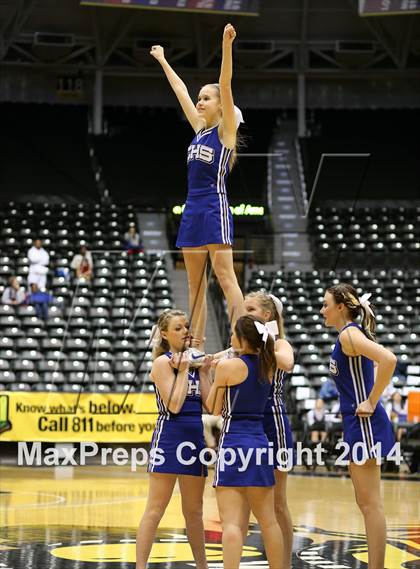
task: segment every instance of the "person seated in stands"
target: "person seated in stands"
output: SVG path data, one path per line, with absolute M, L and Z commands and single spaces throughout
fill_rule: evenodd
M 71 267 L 74 271 L 75 277 L 79 279 L 90 280 L 93 276 L 93 260 L 92 255 L 85 245 L 80 246 L 79 254 L 75 254 L 71 262 Z
M 144 251 L 140 236 L 133 224 L 131 224 L 128 229 L 124 236 L 124 247 L 126 251 L 130 254 L 142 252 Z
M 326 437 L 326 432 L 327 430 L 325 416 L 325 406 L 324 402 L 321 398 L 317 398 L 315 405 L 315 408 L 309 411 L 307 415 L 308 426 L 311 433 L 311 441 L 314 443 L 323 442 Z
M 338 397 L 338 391 L 333 380 L 329 377 L 322 385 L 320 390 L 319 393 L 319 398 L 323 400 L 324 401 L 329 401 L 333 399 L 337 399 Z
M 407 401 L 403 402 L 403 399 L 400 391 L 396 390 L 393 394 L 391 398 L 391 420 L 396 420 L 399 422 L 406 422 L 408 415 L 408 406 Z
M 29 250 L 27 254 L 30 263 L 28 277 L 28 285 L 36 284 L 40 290 L 45 290 L 48 271 L 49 255 L 46 250 L 42 247 L 42 243 L 41 239 L 37 238 L 33 240 L 33 245 Z
M 2 303 L 10 305 L 18 305 L 22 304 L 25 300 L 25 292 L 23 288 L 20 284 L 16 276 L 11 276 L 8 281 L 9 285 L 4 289 L 2 297 Z
M 49 303 L 53 302 L 53 297 L 45 291 L 41 291 L 36 283 L 31 283 L 31 291 L 28 295 L 26 299 L 27 304 L 33 305 L 35 308 L 36 314 L 38 318 L 47 321 L 48 317 L 48 311 Z
M 386 409 L 390 418 L 394 425 L 394 428 L 397 428 L 397 432 L 396 435 L 397 441 L 401 441 L 402 436 L 407 430 L 398 426 L 399 423 L 406 423 L 408 419 L 408 405 L 407 401 L 403 402 L 402 394 L 397 390 L 395 390 L 390 400 L 389 404 L 389 409 Z

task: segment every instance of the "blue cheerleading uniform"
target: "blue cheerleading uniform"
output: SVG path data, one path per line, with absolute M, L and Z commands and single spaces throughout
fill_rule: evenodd
M 233 245 L 233 218 L 228 202 L 226 190 L 226 180 L 229 173 L 229 160 L 233 151 L 224 146 L 218 135 L 218 125 L 211 128 L 200 130 L 193 139 L 188 149 L 188 194 L 180 225 L 176 243 L 176 247 L 196 247 L 211 244 L 224 244 Z
M 165 473 L 181 475 L 207 476 L 207 467 L 200 462 L 199 454 L 205 447 L 204 432 L 202 418 L 202 404 L 199 373 L 198 368 L 188 373 L 189 386 L 184 403 L 179 413 L 175 414 L 170 412 L 166 407 L 155 384 L 154 385 L 158 410 L 158 417 L 151 443 L 148 473 Z M 184 448 L 178 448 L 184 442 L 192 443 Z M 183 464 L 183 461 L 189 461 L 195 458 L 194 464 Z M 172 354 L 168 351 L 165 355 L 170 358 Z M 177 457 L 177 449 L 179 454 Z
M 239 358 L 248 366 L 248 376 L 243 382 L 237 385 L 226 387 L 222 412 L 223 422 L 219 443 L 219 452 L 216 464 L 213 486 L 248 487 L 256 486 L 260 487 L 271 486 L 275 484 L 273 465 L 273 461 L 269 458 L 272 451 L 263 427 L 263 417 L 264 411 L 271 387 L 270 383 L 260 383 L 259 378 L 259 356 L 247 354 Z M 221 458 L 222 452 L 230 452 L 226 449 L 232 449 L 235 459 L 231 465 L 222 463 Z M 252 454 L 247 466 L 244 470 L 241 455 L 246 457 L 251 448 Z M 226 461 L 231 461 L 229 454 L 226 454 Z
M 264 430 L 269 442 L 273 443 L 273 449 L 276 469 L 281 470 L 288 470 L 294 463 L 294 449 L 292 432 L 283 401 L 282 396 L 283 381 L 286 374 L 284 371 L 279 369 L 277 371 L 271 387 L 271 391 L 264 412 Z M 285 450 L 288 452 L 280 452 L 278 455 L 278 450 Z
M 350 455 L 344 457 L 351 461 L 384 457 L 388 455 L 395 443 L 395 439 L 392 425 L 381 403 L 379 401 L 371 417 L 359 417 L 354 414 L 360 403 L 368 398 L 374 384 L 374 362 L 364 356 L 351 357 L 344 354 L 338 337 L 330 359 L 330 372 L 334 379 L 339 393 L 340 408 L 343 419 L 344 442 L 348 443 Z M 360 329 L 359 325 L 353 322 L 343 328 L 341 332 L 352 325 Z

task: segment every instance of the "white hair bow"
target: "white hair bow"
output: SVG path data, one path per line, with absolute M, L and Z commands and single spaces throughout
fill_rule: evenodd
M 235 104 L 234 109 L 236 121 L 236 128 L 238 128 L 240 124 L 245 122 L 243 118 L 243 116 L 242 112 L 239 107 L 238 108 Z
M 157 324 L 155 324 L 152 328 L 150 338 L 151 343 L 154 347 L 158 347 L 161 343 L 162 339 L 161 334 L 159 328 Z
M 274 320 L 263 324 L 259 321 L 255 321 L 255 325 L 259 333 L 259 334 L 263 336 L 262 341 L 266 344 L 267 339 L 270 334 L 274 341 L 276 336 L 279 332 L 277 322 Z
M 375 315 L 370 306 L 369 298 L 371 297 L 372 293 L 364 293 L 359 299 L 360 305 L 371 314 L 374 319 L 375 317 Z
M 279 298 L 272 294 L 269 294 L 269 295 L 273 302 L 276 308 L 278 315 L 281 316 L 283 311 L 283 304 L 281 300 Z

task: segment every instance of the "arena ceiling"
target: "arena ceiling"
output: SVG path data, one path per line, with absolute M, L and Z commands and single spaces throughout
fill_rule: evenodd
M 261 13 L 259 17 L 192 14 L 133 9 L 81 7 L 78 0 L 0 0 L 0 67 L 44 69 L 57 73 L 70 73 L 93 72 L 100 69 L 108 76 L 134 76 L 151 77 L 159 75 L 161 71 L 149 54 L 149 45 L 159 43 L 166 46 L 168 59 L 186 74 L 203 77 L 214 71 L 220 65 L 220 43 L 223 26 L 229 20 L 236 26 L 238 34 L 235 49 L 235 75 L 245 78 L 291 76 L 303 73 L 307 76 L 358 77 L 418 77 L 420 70 L 420 15 L 412 15 L 362 18 L 358 15 L 357 0 L 261 0 Z

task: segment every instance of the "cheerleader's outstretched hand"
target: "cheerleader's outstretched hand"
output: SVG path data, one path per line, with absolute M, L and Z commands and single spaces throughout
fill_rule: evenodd
M 223 34 L 223 42 L 228 44 L 232 44 L 236 36 L 236 31 L 234 27 L 229 23 L 225 26 Z
M 164 49 L 162 46 L 158 45 L 155 45 L 151 47 L 150 53 L 156 60 L 161 61 L 165 59 Z

